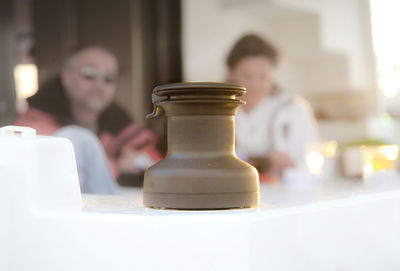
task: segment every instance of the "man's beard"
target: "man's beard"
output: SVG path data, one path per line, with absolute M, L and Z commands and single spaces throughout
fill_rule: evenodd
M 82 101 L 80 105 L 88 111 L 98 113 L 98 114 L 102 113 L 109 104 L 109 103 L 95 99 L 89 99 L 91 100 Z

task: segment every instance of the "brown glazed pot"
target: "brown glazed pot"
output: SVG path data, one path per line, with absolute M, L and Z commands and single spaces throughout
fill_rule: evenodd
M 144 177 L 144 191 L 143 202 L 145 206 L 157 208 L 184 209 L 220 209 L 252 207 L 259 204 L 259 184 L 258 173 L 256 169 L 236 156 L 235 149 L 234 119 L 238 106 L 244 102 L 237 98 L 246 92 L 245 88 L 231 84 L 204 82 L 180 83 L 163 85 L 156 87 L 153 92 L 154 111 L 147 118 L 160 116 L 164 111 L 167 117 L 168 137 L 168 151 L 165 158 L 147 170 Z

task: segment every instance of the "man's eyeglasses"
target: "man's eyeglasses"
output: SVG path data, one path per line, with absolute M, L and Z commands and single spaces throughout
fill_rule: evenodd
M 92 80 L 103 79 L 105 83 L 110 84 L 115 84 L 116 80 L 116 76 L 112 75 L 104 75 L 99 71 L 95 68 L 89 66 L 85 66 L 80 68 L 80 75 L 86 79 L 88 80 Z

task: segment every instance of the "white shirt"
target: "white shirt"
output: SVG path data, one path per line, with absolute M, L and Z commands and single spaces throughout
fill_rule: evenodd
M 275 150 L 283 152 L 287 154 L 297 162 L 303 162 L 306 154 L 308 144 L 317 142 L 319 138 L 317 131 L 314 117 L 310 105 L 303 99 L 285 92 L 280 93 L 272 96 L 264 97 L 251 111 L 247 112 L 240 108 L 238 110 L 235 123 L 236 125 L 236 151 L 238 156 L 242 158 L 252 156 L 266 156 L 270 151 Z

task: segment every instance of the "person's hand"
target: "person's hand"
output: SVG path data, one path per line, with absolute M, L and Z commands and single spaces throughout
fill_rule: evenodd
M 271 151 L 268 155 L 267 157 L 269 161 L 270 164 L 269 164 L 271 173 L 276 173 L 280 175 L 282 174 L 283 170 L 287 168 L 293 167 L 295 166 L 294 162 L 290 156 L 282 152 L 276 151 Z
M 150 154 L 147 149 L 140 150 L 136 150 L 132 148 L 128 148 L 123 151 L 120 156 L 117 160 L 117 164 L 119 169 L 122 173 L 130 173 L 137 174 L 143 172 L 148 168 L 158 161 L 153 157 Z
M 141 169 L 138 168 L 133 165 L 133 161 L 141 154 L 141 152 L 131 148 L 124 151 L 121 154 L 117 160 L 117 164 L 119 169 L 122 173 L 130 173 L 137 174 L 141 172 Z

